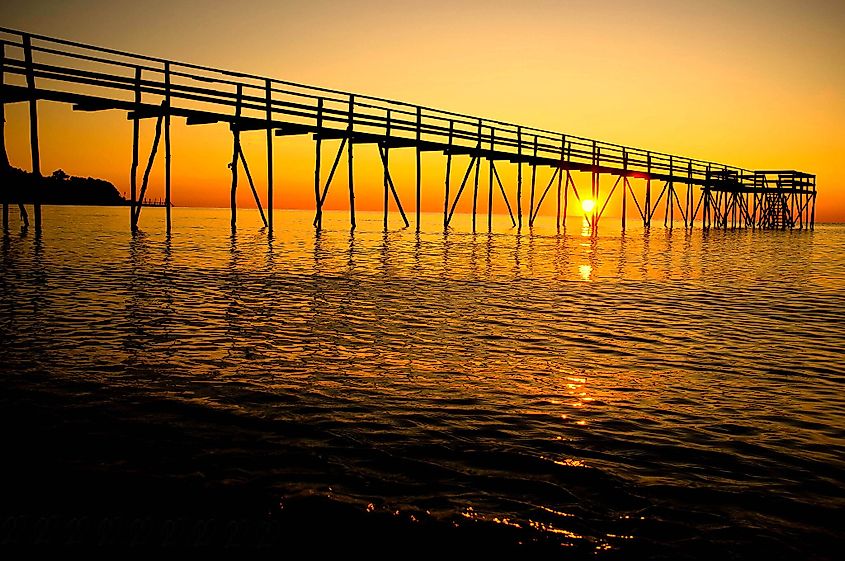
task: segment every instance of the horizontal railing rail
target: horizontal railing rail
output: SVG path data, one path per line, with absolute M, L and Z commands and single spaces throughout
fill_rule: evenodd
M 270 128 L 301 125 L 310 133 L 370 135 L 388 140 L 428 143 L 435 148 L 496 158 L 572 167 L 586 171 L 599 168 L 621 174 L 641 174 L 703 184 L 714 170 L 737 172 L 739 176 L 754 175 L 753 171 L 729 165 L 633 147 L 383 98 L 137 54 L 0 27 L 0 38 L 4 51 L 4 84 L 13 86 L 29 75 L 37 81 L 36 90 L 76 94 L 107 102 L 133 103 L 136 91 L 146 97 L 140 106 L 159 105 L 166 100 L 169 112 L 208 112 L 236 125 L 240 120 L 265 121 Z M 235 118 L 235 109 L 240 106 L 240 118 Z

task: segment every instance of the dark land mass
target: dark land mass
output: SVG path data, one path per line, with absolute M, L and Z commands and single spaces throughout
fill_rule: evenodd
M 112 183 L 101 179 L 70 176 L 60 169 L 56 170 L 49 176 L 41 177 L 21 169 L 10 167 L 5 172 L 0 185 L 0 199 L 12 203 L 33 203 L 37 195 L 41 204 L 69 205 L 125 206 L 129 204 Z

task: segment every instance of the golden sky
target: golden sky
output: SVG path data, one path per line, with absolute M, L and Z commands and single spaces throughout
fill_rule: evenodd
M 845 2 L 721 1 L 521 1 L 331 2 L 324 0 L 293 2 L 263 0 L 254 2 L 36 0 L 1 4 L 0 25 L 113 48 L 394 99 L 634 146 L 750 168 L 787 168 L 816 173 L 820 193 L 817 214 L 819 221 L 845 221 L 845 15 Z M 121 112 L 75 113 L 65 106 L 40 103 L 43 171 L 61 168 L 74 175 L 102 177 L 128 192 L 132 125 Z M 180 206 L 227 206 L 232 138 L 224 125 L 187 127 L 177 118 L 173 131 L 173 201 Z M 276 139 L 276 207 L 313 208 L 313 144 L 300 137 Z M 379 209 L 381 204 L 381 179 L 373 146 L 356 147 L 356 181 L 359 209 Z M 7 105 L 7 140 L 13 165 L 29 169 L 26 106 Z M 442 209 L 443 156 L 424 154 L 424 210 Z M 391 157 L 397 183 L 407 210 L 413 209 L 413 155 L 398 150 Z M 263 132 L 244 134 L 245 149 L 261 192 L 264 188 Z M 329 208 L 345 208 L 345 173 L 341 173 L 328 202 Z M 150 196 L 160 196 L 163 176 L 160 164 L 153 174 Z M 513 182 L 513 166 L 501 164 L 502 181 Z M 146 121 L 142 146 L 149 147 L 153 122 Z M 249 188 L 241 188 L 239 203 L 250 206 Z M 324 158 L 334 157 L 327 146 Z

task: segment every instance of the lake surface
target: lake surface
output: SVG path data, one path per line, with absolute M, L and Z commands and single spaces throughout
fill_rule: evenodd
M 359 229 L 350 236 L 346 213 L 326 213 L 323 233 L 315 236 L 310 212 L 276 212 L 277 236 L 271 242 L 252 211 L 240 211 L 240 231 L 231 237 L 226 210 L 174 209 L 174 235 L 163 235 L 163 209 L 144 209 L 140 235 L 129 235 L 127 208 L 45 207 L 43 236 L 11 234 L 3 243 L 0 264 L 0 415 L 3 438 L 3 544 L 191 545 L 348 547 L 376 551 L 524 552 L 551 558 L 837 558 L 845 544 L 841 521 L 845 502 L 845 226 L 819 225 L 814 232 L 628 230 L 606 220 L 593 238 L 574 219 L 559 236 L 549 223 L 518 233 L 500 216 L 493 234 L 470 234 L 466 215 L 444 236 L 436 214 L 425 215 L 422 234 L 400 229 L 382 233 L 380 213 L 359 213 Z

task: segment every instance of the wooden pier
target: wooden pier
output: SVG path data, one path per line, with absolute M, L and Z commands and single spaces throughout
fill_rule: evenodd
M 494 198 L 507 210 L 514 227 L 533 226 L 543 204 L 552 197 L 556 205 L 556 223 L 560 229 L 573 201 L 593 229 L 597 228 L 611 199 L 621 197 L 623 230 L 632 215 L 648 229 L 662 212 L 664 226 L 671 228 L 676 221 L 691 229 L 696 222 L 705 228 L 813 229 L 816 197 L 815 175 L 796 171 L 749 170 L 723 164 L 683 157 L 384 99 L 119 51 L 0 27 L 0 108 L 9 103 L 28 103 L 33 173 L 40 175 L 38 101 L 70 103 L 76 111 L 125 110 L 134 130 L 130 170 L 130 230 L 136 232 L 152 169 L 161 145 L 164 153 L 166 229 L 171 232 L 171 118 L 185 118 L 188 125 L 227 124 L 232 138 L 230 201 L 232 229 L 237 225 L 236 197 L 242 169 L 266 228 L 272 235 L 274 190 L 273 141 L 275 136 L 308 135 L 315 141 L 314 197 L 316 230 L 322 227 L 322 209 L 337 169 L 344 157 L 347 165 L 350 226 L 355 229 L 354 147 L 375 146 L 383 168 L 383 223 L 386 230 L 392 202 L 406 227 L 411 226 L 390 171 L 390 151 L 399 149 L 416 151 L 415 228 L 419 232 L 422 189 L 421 152 L 444 154 L 443 199 L 443 228 L 448 229 L 459 202 L 471 191 L 473 232 L 477 227 L 480 169 L 483 162 L 488 169 L 486 230 L 491 231 Z M 266 137 L 266 214 L 241 144 L 241 135 L 262 131 Z M 156 133 L 139 182 L 141 120 L 154 119 Z M 324 180 L 322 154 L 323 143 L 337 143 L 337 151 Z M 516 166 L 516 185 L 504 185 L 497 170 L 504 165 Z M 8 204 L 19 204 L 23 221 L 28 225 L 28 215 L 22 202 L 3 199 L 3 228 L 8 231 Z M 36 233 L 41 230 L 41 206 L 35 193 L 33 211 Z M 554 170 L 550 181 L 538 184 L 537 168 Z M 9 168 L 3 133 L 0 174 Z M 452 185 L 451 176 L 454 167 L 464 170 L 460 184 Z

